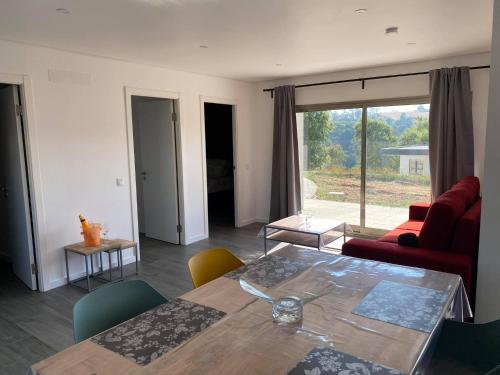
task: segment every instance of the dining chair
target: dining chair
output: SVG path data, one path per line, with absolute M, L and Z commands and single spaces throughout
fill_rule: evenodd
M 197 288 L 231 271 L 244 265 L 242 261 L 225 248 L 212 248 L 199 253 L 190 258 L 188 262 L 188 267 L 194 287 Z
M 461 323 L 449 320 L 445 320 L 426 374 L 452 374 L 456 375 L 489 374 L 497 374 L 498 368 L 500 364 L 500 320 L 493 321 L 488 323 L 480 324 Z
M 167 302 L 165 298 L 151 286 L 143 280 L 129 280 L 105 285 L 86 295 L 76 302 L 73 308 L 74 339 L 77 343 L 115 326 L 150 309 Z

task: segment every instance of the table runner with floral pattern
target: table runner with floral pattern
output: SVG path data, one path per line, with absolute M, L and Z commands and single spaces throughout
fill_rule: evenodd
M 448 293 L 432 289 L 384 280 L 378 283 L 364 298 L 359 305 L 352 310 L 353 313 L 373 319 L 382 321 L 408 328 L 430 333 L 436 325 L 440 315 L 446 303 L 448 297 Z
M 368 361 L 328 348 L 316 347 L 308 353 L 308 355 L 293 369 L 289 373 L 289 375 L 362 375 L 403 375 L 399 371 Z
M 225 313 L 212 308 L 181 299 L 175 299 L 148 311 L 90 339 L 95 343 L 123 356 L 139 365 L 146 365 L 194 336 L 225 316 Z

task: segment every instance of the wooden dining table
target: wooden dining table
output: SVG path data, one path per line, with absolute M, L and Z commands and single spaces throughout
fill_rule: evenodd
M 168 319 L 170 312 L 164 309 L 154 316 L 149 312 L 135 318 L 125 328 L 115 327 L 114 331 L 86 340 L 33 365 L 29 373 L 38 375 L 83 374 L 287 374 L 298 366 L 313 351 L 322 348 L 392 370 L 396 373 L 411 374 L 424 366 L 432 348 L 432 342 L 438 336 L 440 325 L 445 318 L 461 320 L 470 315 L 470 310 L 460 277 L 457 275 L 354 258 L 306 249 L 290 245 L 273 252 L 251 264 L 182 295 L 175 303 L 188 304 L 197 311 L 210 308 L 211 318 L 210 324 L 200 322 L 200 329 L 182 342 L 162 347 L 161 354 L 137 357 L 132 353 L 113 349 L 116 341 L 124 343 L 126 335 L 136 334 L 144 327 L 144 323 Z M 303 319 L 300 325 L 286 326 L 273 323 L 271 304 L 242 289 L 241 280 L 246 281 L 262 293 L 273 298 L 294 295 L 307 300 L 303 308 Z M 146 328 L 140 336 L 143 341 L 152 332 Z M 143 344 L 140 350 L 147 351 L 150 344 Z M 410 292 L 419 298 L 408 298 Z M 155 331 L 157 338 L 166 338 Z

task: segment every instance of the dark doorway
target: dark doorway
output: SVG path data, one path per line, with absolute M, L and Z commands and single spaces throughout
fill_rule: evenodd
M 23 121 L 20 88 L 16 85 L 0 85 L 0 260 L 10 263 L 10 267 L 2 264 L 2 268 L 9 267 L 18 278 L 32 290 L 37 290 L 37 279 L 32 226 L 31 208 L 27 162 L 25 146 L 25 130 Z
M 235 226 L 234 183 L 233 135 L 233 106 L 224 104 L 204 103 L 205 125 L 205 135 L 206 155 L 207 177 L 208 215 L 209 225 L 218 225 Z

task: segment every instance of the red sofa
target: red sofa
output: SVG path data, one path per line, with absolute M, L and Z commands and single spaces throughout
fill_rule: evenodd
M 351 239 L 343 245 L 342 253 L 349 256 L 423 268 L 457 274 L 462 277 L 469 299 L 473 302 L 474 296 L 481 207 L 480 188 L 479 178 L 474 177 L 466 177 L 458 182 L 449 190 L 443 194 L 432 204 L 414 204 L 409 207 L 409 220 L 403 223 L 396 228 L 377 240 Z M 416 233 L 419 243 L 414 247 L 398 245 L 398 235 L 408 232 Z

